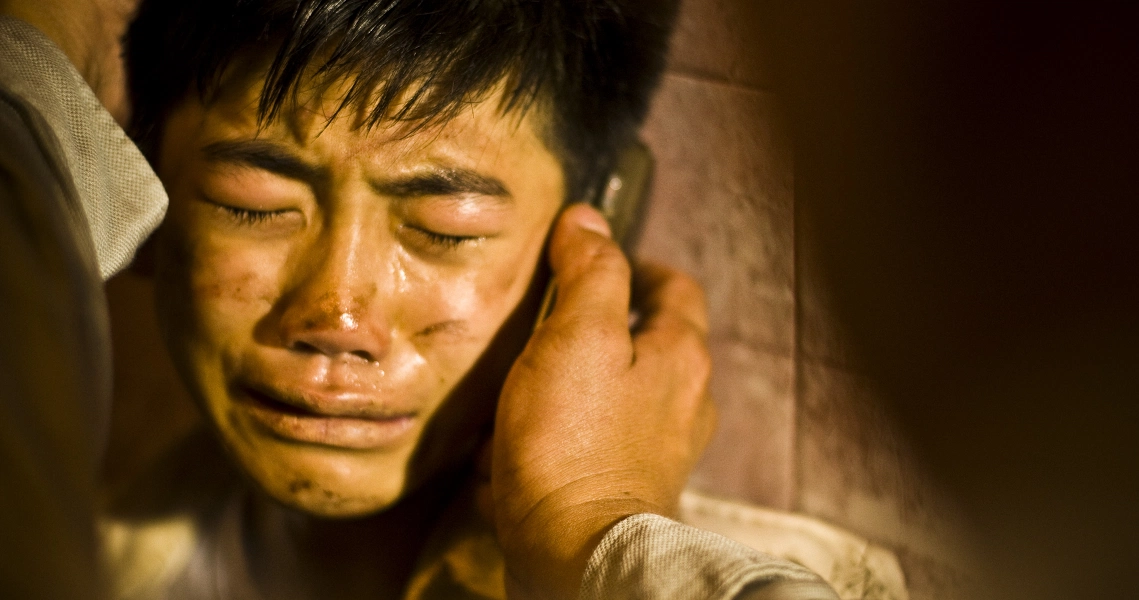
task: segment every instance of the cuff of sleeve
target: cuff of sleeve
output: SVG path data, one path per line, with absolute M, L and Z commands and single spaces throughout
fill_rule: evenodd
M 682 524 L 655 514 L 638 514 L 623 519 L 607 533 L 591 556 L 584 575 L 579 600 L 625 599 L 668 600 L 694 599 L 725 600 L 737 598 L 746 587 L 749 591 L 780 582 L 807 584 L 800 586 L 788 586 L 800 590 L 786 599 L 830 600 L 838 597 L 817 575 L 801 566 L 767 555 L 719 535 Z

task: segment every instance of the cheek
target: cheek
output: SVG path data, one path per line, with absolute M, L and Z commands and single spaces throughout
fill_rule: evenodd
M 449 372 L 466 371 L 486 348 L 525 294 L 537 260 L 538 251 L 516 248 L 492 260 L 484 260 L 459 272 L 426 274 L 409 277 L 409 284 L 403 295 L 405 299 L 402 322 L 409 338 L 423 356 Z
M 452 273 L 434 273 L 430 276 L 409 278 L 409 285 L 405 296 L 410 300 L 404 312 L 409 336 L 420 342 L 455 342 L 485 343 L 498 329 L 521 299 L 533 274 L 536 252 L 511 252 Z
M 207 235 L 196 235 L 192 228 L 166 236 L 159 276 L 164 290 L 162 303 L 170 307 L 166 317 L 172 330 L 181 330 L 181 337 L 188 337 L 189 346 L 200 349 L 214 349 L 248 337 L 258 319 L 268 311 L 278 293 L 277 283 L 287 252 L 281 250 L 214 239 Z
M 221 313 L 246 312 L 268 305 L 274 286 L 270 285 L 274 278 L 273 257 L 262 253 L 235 251 L 223 248 L 205 248 L 194 255 L 191 268 L 190 293 L 198 304 L 208 306 Z

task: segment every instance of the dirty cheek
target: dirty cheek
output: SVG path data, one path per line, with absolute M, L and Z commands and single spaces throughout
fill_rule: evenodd
M 199 316 L 206 328 L 218 334 L 252 328 L 258 318 L 268 312 L 279 290 L 278 281 L 282 258 L 271 252 L 237 248 L 230 245 L 205 243 L 191 252 L 191 295 L 197 305 Z
M 529 280 L 530 270 L 523 264 L 510 264 L 474 270 L 457 277 L 438 280 L 423 296 L 434 297 L 436 317 L 433 326 L 420 334 L 425 343 L 446 340 L 451 344 L 458 342 L 465 346 L 474 346 L 480 353 L 500 328 L 521 298 Z

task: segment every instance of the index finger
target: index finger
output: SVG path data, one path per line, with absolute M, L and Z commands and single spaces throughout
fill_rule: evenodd
M 635 309 L 641 313 L 641 322 L 650 322 L 663 314 L 686 322 L 702 336 L 707 336 L 709 327 L 706 301 L 703 289 L 696 280 L 684 273 L 661 264 L 648 261 L 639 261 L 633 275 L 633 284 Z

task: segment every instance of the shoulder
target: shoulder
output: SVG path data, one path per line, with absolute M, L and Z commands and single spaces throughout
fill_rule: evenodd
M 247 491 L 208 431 L 198 430 L 187 436 L 162 459 L 136 479 L 116 490 L 103 490 L 103 509 L 98 520 L 98 530 L 105 567 L 111 587 L 109 597 L 120 600 L 145 600 L 170 597 L 171 590 L 178 589 L 180 597 L 200 597 L 186 587 L 200 584 L 211 576 L 208 569 L 195 569 L 195 565 L 217 558 L 217 547 L 239 531 L 239 512 Z

